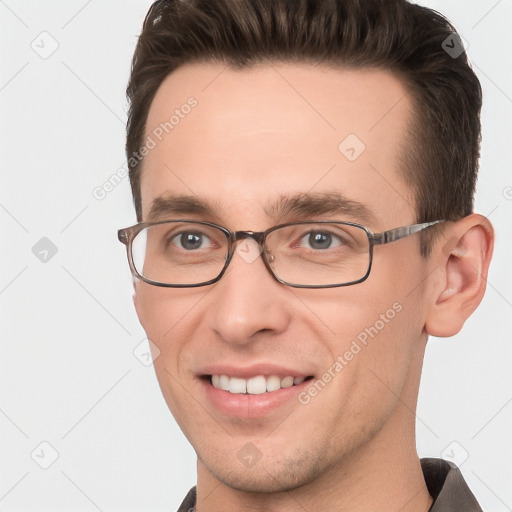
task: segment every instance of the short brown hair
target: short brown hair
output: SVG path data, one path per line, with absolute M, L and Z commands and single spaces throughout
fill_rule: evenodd
M 446 51 L 446 40 L 451 47 L 462 42 L 453 27 L 440 13 L 404 0 L 159 0 L 153 4 L 147 15 L 135 50 L 127 93 L 130 106 L 127 127 L 127 153 L 132 191 L 138 220 L 142 220 L 140 181 L 142 159 L 133 158 L 144 141 L 148 111 L 158 88 L 166 76 L 185 64 L 195 62 L 222 62 L 238 70 L 269 61 L 316 63 L 341 68 L 376 68 L 394 72 L 411 94 L 414 110 L 408 141 L 402 143 L 402 175 L 415 194 L 417 222 L 425 222 L 439 219 L 456 220 L 472 213 L 480 144 L 481 86 L 464 52 L 457 56 Z M 428 255 L 430 244 L 428 232 L 422 239 L 422 255 Z

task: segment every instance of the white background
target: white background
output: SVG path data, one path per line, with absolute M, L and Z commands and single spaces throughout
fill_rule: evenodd
M 150 0 L 49 0 L 43 1 L 0 0 L 0 33 L 2 61 L 0 67 L 0 146 L 1 150 L 0 223 L 0 511 L 175 511 L 189 487 L 195 483 L 195 455 L 166 408 L 151 367 L 144 366 L 132 353 L 145 338 L 132 306 L 132 289 L 124 249 L 115 237 L 117 228 L 136 223 L 127 178 L 99 201 L 92 192 L 115 174 L 124 174 L 125 91 L 133 49 Z M 469 44 L 468 53 L 484 89 L 482 160 L 476 207 L 494 223 L 498 234 L 487 296 L 459 335 L 449 340 L 430 339 L 418 409 L 418 449 L 421 456 L 444 456 L 462 464 L 461 471 L 486 511 L 503 512 L 512 509 L 512 386 L 510 330 L 512 311 L 512 292 L 510 264 L 512 229 L 512 128 L 512 74 L 510 69 L 512 0 L 424 1 L 449 17 Z M 58 252 L 43 263 L 31 249 L 45 236 L 56 246 Z M 52 461 L 53 449 L 59 456 L 47 470 L 39 467 Z M 38 53 L 48 52 L 58 43 L 56 51 L 44 60 Z

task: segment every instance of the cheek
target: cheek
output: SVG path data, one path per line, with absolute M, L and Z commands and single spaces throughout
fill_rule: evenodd
M 382 259 L 375 267 L 367 281 L 338 291 L 330 299 L 318 304 L 315 309 L 320 312 L 321 319 L 335 334 L 331 339 L 329 347 L 333 360 L 342 360 L 344 377 L 338 381 L 340 386 L 343 381 L 365 402 L 367 397 L 379 397 L 376 401 L 389 399 L 393 401 L 393 394 L 399 395 L 415 352 L 421 353 L 421 345 L 419 341 L 423 333 L 422 307 L 423 294 L 419 285 L 419 269 L 396 260 L 392 264 Z
M 193 318 L 203 297 L 208 292 L 202 291 L 157 287 L 141 282 L 137 282 L 135 290 L 134 302 L 140 322 L 150 339 L 163 351 L 167 346 L 178 342 L 183 337 L 178 334 L 185 329 L 189 329 L 194 325 Z
M 197 320 L 194 314 L 197 310 L 204 292 L 193 292 L 186 290 L 154 287 L 141 282 L 136 283 L 134 302 L 140 322 L 149 340 L 157 347 L 158 355 L 154 360 L 154 368 L 161 390 L 171 412 L 179 424 L 183 425 L 187 420 L 187 409 L 186 396 L 183 392 L 185 381 L 185 370 L 189 367 L 183 355 L 186 348 L 186 341 L 190 339 L 197 326 Z
M 385 404 L 395 404 L 399 396 L 404 403 L 409 401 L 410 396 L 414 396 L 414 384 L 416 377 L 419 381 L 419 374 L 412 378 L 418 369 L 418 363 L 421 363 L 426 339 L 423 327 L 423 299 L 422 287 L 418 285 L 416 272 L 404 265 L 402 275 L 393 281 L 388 280 L 382 289 L 386 290 L 377 308 L 373 308 L 373 317 L 368 319 L 368 323 L 360 333 L 367 340 L 361 377 L 365 380 L 366 395 L 373 398 L 375 407 L 379 408 Z M 415 407 L 411 402 L 410 407 Z
M 341 355 L 343 368 L 335 385 L 337 399 L 333 401 L 333 417 L 337 417 L 337 424 L 347 425 L 346 429 L 355 428 L 369 431 L 378 429 L 392 413 L 400 400 L 407 401 L 408 375 L 412 368 L 411 364 L 415 357 L 415 349 L 417 345 L 418 331 L 414 321 L 414 310 L 397 302 L 389 303 L 385 302 L 358 316 L 354 314 L 351 335 L 344 339 L 343 346 L 336 347 L 335 355 Z
M 194 293 L 189 290 L 185 290 L 156 287 L 139 282 L 136 286 L 135 305 L 140 322 L 145 331 L 148 338 L 158 349 L 159 355 L 154 361 L 154 367 L 164 395 L 168 398 L 166 390 L 178 386 L 183 377 L 183 373 L 190 365 L 185 361 L 183 356 L 187 345 L 187 341 L 192 339 L 199 326 L 197 315 L 204 292 Z
M 168 323 L 168 315 L 166 311 L 166 300 L 161 291 L 157 288 L 153 289 L 144 283 L 138 282 L 135 288 L 134 302 L 139 320 L 149 339 L 160 348 L 161 342 Z

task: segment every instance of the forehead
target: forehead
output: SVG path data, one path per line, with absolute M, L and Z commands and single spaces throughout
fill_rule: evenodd
M 404 86 L 388 72 L 377 70 L 342 70 L 302 64 L 268 64 L 249 69 L 236 70 L 221 64 L 196 64 L 182 67 L 167 77 L 158 90 L 150 109 L 146 126 L 146 141 L 153 140 L 144 160 L 141 183 L 144 216 L 154 199 L 167 193 L 192 195 L 213 203 L 230 215 L 254 214 L 259 205 L 263 216 L 265 203 L 284 194 L 339 191 L 349 199 L 373 206 L 377 213 L 394 205 L 390 217 L 411 214 L 413 201 L 411 192 L 400 177 L 400 152 L 406 143 L 407 125 L 410 113 L 410 100 Z

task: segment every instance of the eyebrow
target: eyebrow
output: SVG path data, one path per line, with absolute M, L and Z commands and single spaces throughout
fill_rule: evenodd
M 279 223 L 284 222 L 296 217 L 303 218 L 316 218 L 320 216 L 340 216 L 345 217 L 338 220 L 346 220 L 347 217 L 366 223 L 375 223 L 376 217 L 370 209 L 361 203 L 344 197 L 341 193 L 335 192 L 327 192 L 325 193 L 301 193 L 290 196 L 288 195 L 282 195 L 277 200 L 272 202 L 265 210 L 268 216 L 272 217 Z
M 202 215 L 206 216 L 212 214 L 213 209 L 207 201 L 202 200 L 195 196 L 167 194 L 168 195 L 158 197 L 153 200 L 148 215 L 147 222 L 153 222 L 166 219 L 171 216 L 185 216 L 189 214 Z
M 360 202 L 348 199 L 338 192 L 328 192 L 326 193 L 300 193 L 292 195 L 285 194 L 267 204 L 264 208 L 265 214 L 277 223 L 282 223 L 300 219 L 304 220 L 317 218 L 321 216 L 341 216 L 340 220 L 345 220 L 349 217 L 354 220 L 370 224 L 376 223 L 376 216 L 369 208 Z M 168 194 L 154 199 L 149 212 L 147 221 L 152 222 L 169 219 L 176 216 L 184 217 L 191 215 L 220 219 L 221 202 L 212 203 L 192 195 L 182 195 Z

